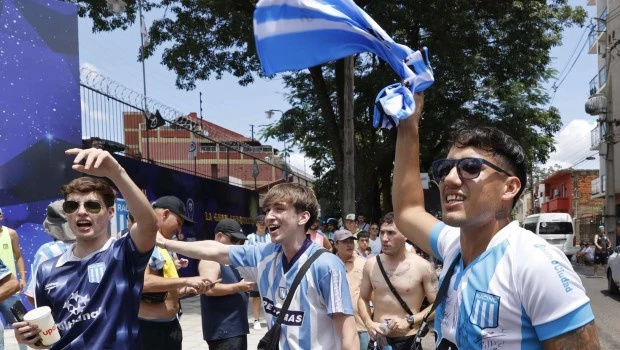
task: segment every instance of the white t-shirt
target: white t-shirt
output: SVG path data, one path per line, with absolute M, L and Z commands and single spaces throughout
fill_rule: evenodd
M 486 251 L 464 268 L 462 259 L 456 264 L 447 294 L 436 311 L 435 326 L 438 334 L 437 349 L 542 349 L 541 342 L 581 327 L 593 321 L 594 317 L 589 300 L 578 276 L 563 253 L 535 234 L 522 228 L 514 221 L 498 232 L 489 243 Z M 442 221 L 433 228 L 430 243 L 435 255 L 443 260 L 445 267 L 449 266 L 460 252 L 460 228 L 446 226 Z M 448 269 L 444 268 L 441 281 Z

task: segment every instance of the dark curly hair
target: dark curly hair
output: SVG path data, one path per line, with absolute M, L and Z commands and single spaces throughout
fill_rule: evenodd
M 456 129 L 452 136 L 452 146 L 458 148 L 472 147 L 489 153 L 500 162 L 510 173 L 519 178 L 521 183 L 521 187 L 513 200 L 513 208 L 524 190 L 527 182 L 527 159 L 524 149 L 512 137 L 497 128 L 489 126 L 475 126 L 464 124 L 460 124 Z

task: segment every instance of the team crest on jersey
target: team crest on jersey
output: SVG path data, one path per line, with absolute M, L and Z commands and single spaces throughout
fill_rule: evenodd
M 284 287 L 279 287 L 278 290 L 278 295 L 281 300 L 285 300 L 287 295 L 287 289 Z
M 88 276 L 89 282 L 94 283 L 100 283 L 103 277 L 106 267 L 105 263 L 101 262 L 97 262 L 99 263 L 92 264 L 88 266 Z
M 3 244 L 3 249 L 9 249 L 9 245 L 7 244 Z
M 499 296 L 479 291 L 476 291 L 474 298 L 469 319 L 471 323 L 483 329 L 488 328 L 494 328 L 498 327 L 498 318 L 500 303 L 500 298 Z

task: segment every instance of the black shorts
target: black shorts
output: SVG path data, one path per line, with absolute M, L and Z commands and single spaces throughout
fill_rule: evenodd
M 239 336 L 226 339 L 206 341 L 210 350 L 247 350 L 247 335 L 242 335 L 244 336 Z
M 415 334 L 410 336 L 400 337 L 386 337 L 388 343 L 392 348 L 394 350 L 408 350 L 412 349 L 415 338 Z M 374 341 L 371 339 L 369 342 L 367 349 L 372 350 L 374 349 Z M 417 349 L 422 349 L 420 343 L 420 347 Z
M 607 252 L 596 252 L 595 255 L 594 263 L 602 265 L 607 264 L 608 260 L 608 256 Z
M 163 350 L 182 350 L 182 331 L 178 319 L 162 322 L 139 319 L 140 329 L 140 336 L 142 345 L 142 349 Z

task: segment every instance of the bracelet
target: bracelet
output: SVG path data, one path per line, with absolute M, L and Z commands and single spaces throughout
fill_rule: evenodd
M 183 294 L 187 296 L 188 294 L 187 289 L 188 289 L 187 285 L 184 290 L 184 293 Z

